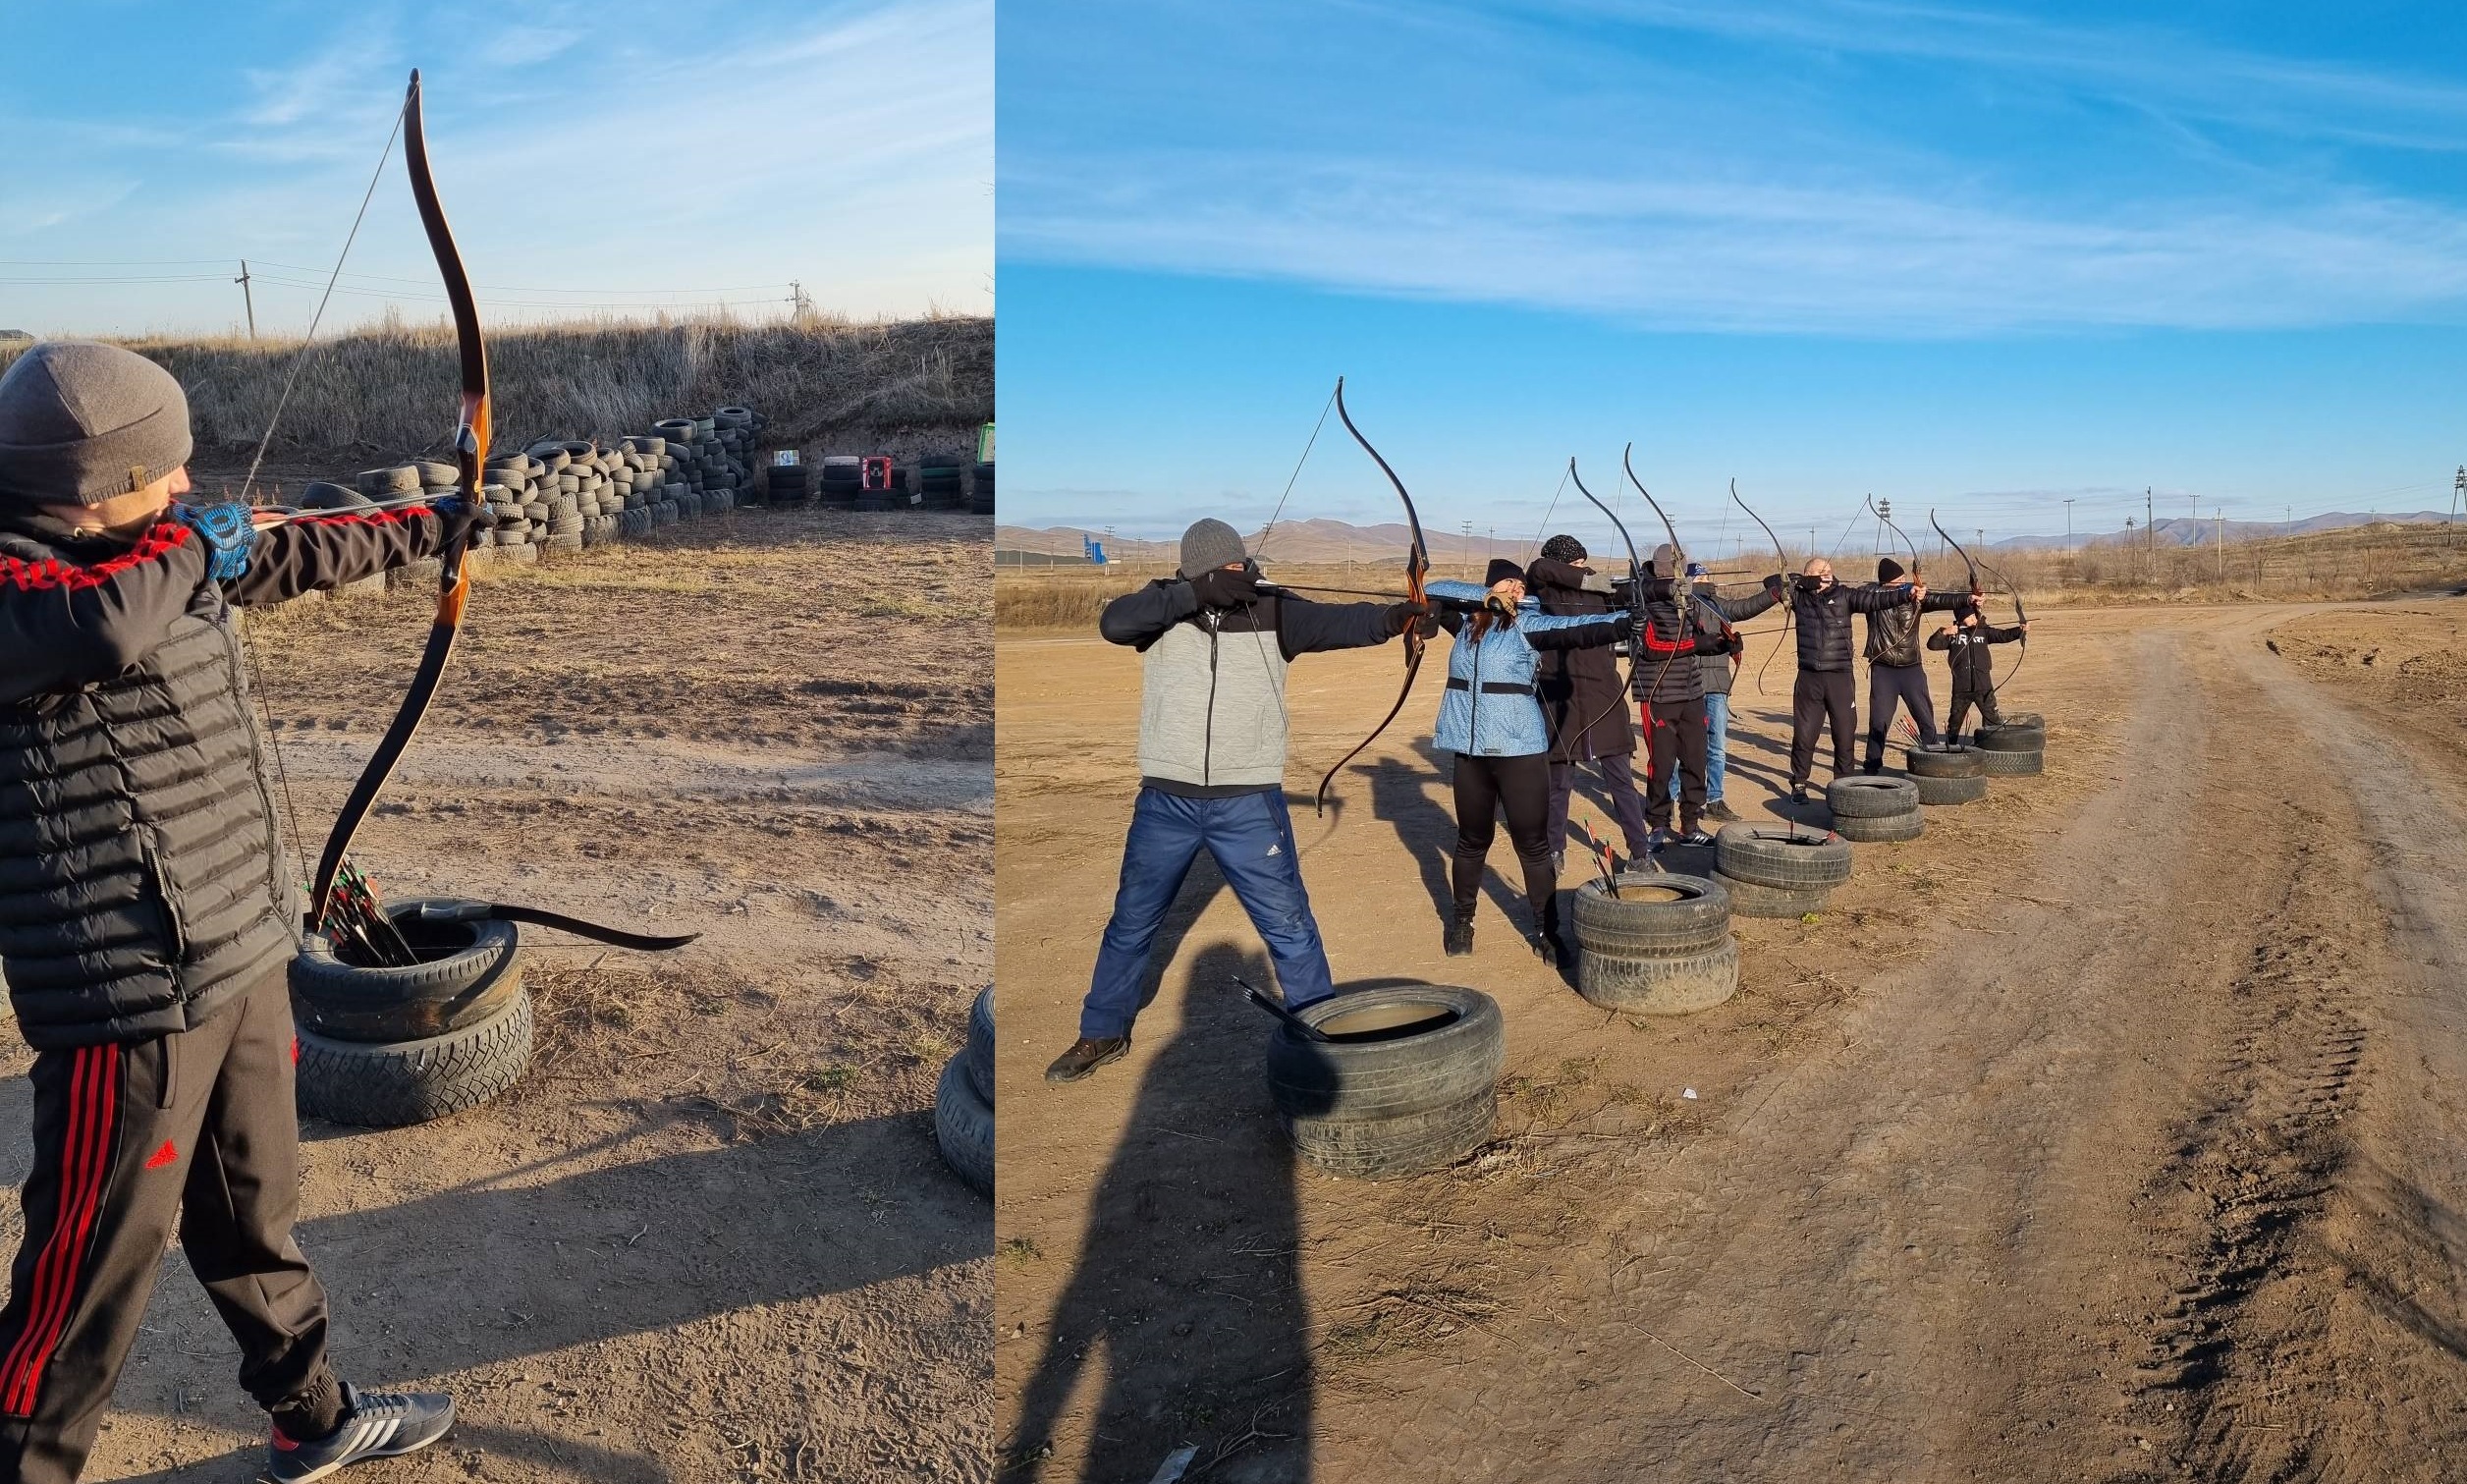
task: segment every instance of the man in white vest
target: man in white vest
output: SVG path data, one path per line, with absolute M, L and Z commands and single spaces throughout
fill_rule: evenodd
M 1263 940 L 1288 1007 L 1304 1006 L 1333 994 L 1331 970 L 1301 877 L 1284 788 L 1286 666 L 1300 654 L 1376 645 L 1398 636 L 1429 612 L 1408 603 L 1319 605 L 1266 585 L 1232 525 L 1208 518 L 1192 524 L 1181 537 L 1179 574 L 1114 600 L 1099 621 L 1103 637 L 1143 655 L 1144 681 L 1138 755 L 1142 785 L 1126 839 L 1118 893 L 1083 1007 L 1079 1037 L 1047 1071 L 1049 1082 L 1074 1082 L 1126 1053 L 1156 934 L 1201 849 L 1207 851 Z

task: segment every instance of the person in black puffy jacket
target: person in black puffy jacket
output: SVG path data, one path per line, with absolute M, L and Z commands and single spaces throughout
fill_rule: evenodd
M 1971 604 L 1958 612 L 1956 629 L 1939 628 L 1926 642 L 1929 649 L 1947 652 L 1952 687 L 1946 736 L 1959 738 L 1969 708 L 1977 706 L 1982 724 L 1992 726 L 2001 724 L 1997 702 L 1990 646 L 2023 639 L 2029 625 L 2025 622 L 2009 629 L 1988 626 L 1978 608 Z
M 191 441 L 186 394 L 167 370 L 119 347 L 49 341 L 23 354 L 0 379 L 0 967 L 21 1032 L 32 1049 L 30 1168 L 20 1196 L 26 1223 L 0 1323 L 0 1479 L 68 1484 L 83 1466 L 173 1235 L 239 1345 L 242 1383 L 271 1415 L 270 1473 L 279 1480 L 434 1442 L 454 1419 L 447 1396 L 355 1393 L 327 1367 L 327 1297 L 292 1236 L 300 1183 L 288 966 L 298 951 L 298 915 L 250 724 L 233 610 L 364 577 L 430 556 L 488 518 L 460 500 L 278 522 L 245 507 L 184 505 Z
M 1830 721 L 1833 736 L 1835 776 L 1848 776 L 1853 770 L 1852 746 L 1857 724 L 1851 637 L 1852 616 L 1925 601 L 1926 584 L 1850 587 L 1837 582 L 1829 560 L 1818 556 L 1807 563 L 1790 595 L 1797 627 L 1798 673 L 1793 692 L 1793 728 L 1790 780 L 1792 801 L 1806 803 L 1820 730 Z

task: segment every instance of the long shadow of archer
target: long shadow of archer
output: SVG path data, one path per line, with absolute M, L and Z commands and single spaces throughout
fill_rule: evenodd
M 1069 1401 L 1083 1374 L 1102 1365 L 1102 1393 L 1069 1431 L 1086 1439 L 1081 1484 L 1142 1484 L 1176 1449 L 1195 1445 L 1199 1454 L 1183 1478 L 1225 1484 L 1308 1480 L 1313 1377 L 1307 1320 L 1301 1294 L 1292 1151 L 1270 1112 L 1256 1052 L 1268 1023 L 1232 985 L 1234 975 L 1264 985 L 1265 959 L 1222 943 L 1200 952 L 1186 976 L 1180 1029 L 1150 1061 L 1124 1134 L 1092 1195 L 1081 1258 L 1056 1303 L 1043 1353 L 1025 1388 L 1012 1451 L 1014 1478 L 1062 1478 L 1044 1467 L 1046 1445 L 1073 1409 Z
M 1440 749 L 1426 737 L 1412 742 L 1422 765 L 1367 764 L 1352 771 L 1369 782 L 1373 817 L 1389 822 L 1415 864 L 1432 905 L 1434 930 L 1444 923 L 1453 904 L 1451 874 L 1458 824 L 1453 809 L 1453 755 Z M 1496 907 L 1519 925 L 1525 920 L 1520 879 L 1512 885 L 1497 862 L 1504 853 L 1510 871 L 1514 858 L 1503 823 L 1495 835 L 1490 867 L 1485 870 L 1482 887 Z M 1342 797 L 1331 797 L 1331 811 L 1341 811 L 1345 805 Z

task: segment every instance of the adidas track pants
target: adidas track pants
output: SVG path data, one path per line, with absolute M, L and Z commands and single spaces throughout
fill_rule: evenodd
M 176 1218 L 185 1257 L 241 1347 L 241 1383 L 269 1410 L 305 1405 L 331 1413 L 336 1386 L 326 1367 L 327 1308 L 322 1289 L 292 1237 L 298 1187 L 298 1129 L 294 1099 L 294 1038 L 285 975 L 279 968 L 230 1009 L 194 1029 L 144 1041 L 38 1052 L 33 1065 L 33 1165 L 21 1193 L 26 1226 L 0 1321 L 0 1481 L 69 1484 L 83 1464 L 155 1283 Z

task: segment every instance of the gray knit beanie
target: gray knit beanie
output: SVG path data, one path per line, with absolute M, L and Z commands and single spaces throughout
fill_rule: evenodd
M 160 365 L 131 351 L 95 342 L 56 341 L 38 344 L 19 357 L 0 379 L 0 496 L 33 503 L 94 505 L 148 486 L 187 464 L 192 450 L 188 404 L 179 381 Z
M 1655 576 L 1662 577 L 1672 577 L 1676 576 L 1677 552 L 1673 546 L 1666 542 L 1657 546 L 1652 554 L 1648 564 Z
M 1226 522 L 1209 518 L 1194 522 L 1181 536 L 1179 551 L 1179 575 L 1188 580 L 1209 571 L 1243 562 L 1249 557 L 1239 534 Z

